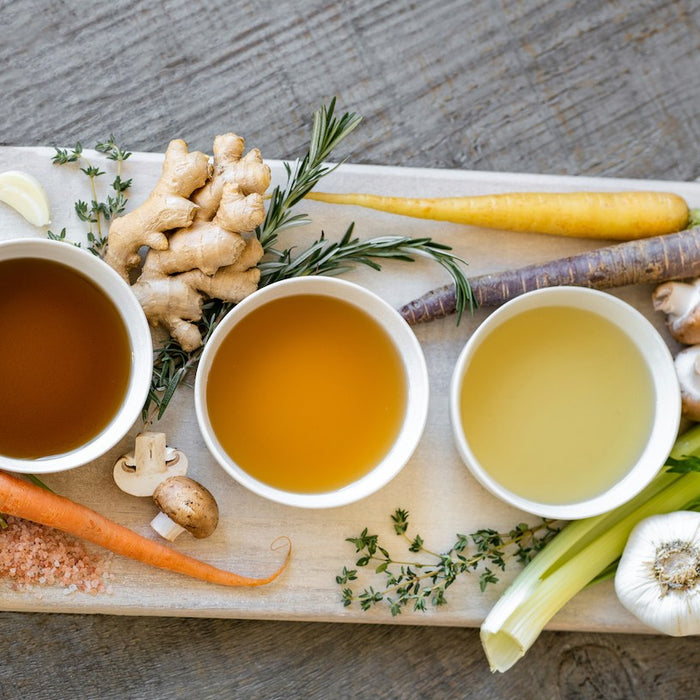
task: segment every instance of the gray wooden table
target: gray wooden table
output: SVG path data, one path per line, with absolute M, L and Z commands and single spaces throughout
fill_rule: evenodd
M 161 151 L 172 137 L 184 137 L 192 147 L 207 150 L 215 134 L 234 129 L 270 158 L 293 159 L 305 148 L 311 112 L 335 94 L 340 108 L 363 114 L 365 123 L 339 154 L 359 163 L 686 180 L 700 176 L 700 5 L 693 0 L 586 0 L 464 1 L 456 0 L 310 0 L 298 3 L 263 0 L 248 2 L 168 0 L 108 2 L 0 0 L 0 145 L 92 144 L 112 132 L 134 150 Z M 476 630 L 426 627 L 0 613 L 0 698 L 290 697 L 697 698 L 698 640 L 569 632 L 544 633 L 527 659 L 503 676 L 492 676 L 485 665 Z

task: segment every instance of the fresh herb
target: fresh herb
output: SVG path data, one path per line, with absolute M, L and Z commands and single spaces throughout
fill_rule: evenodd
M 354 223 L 350 225 L 339 242 L 328 241 L 323 234 L 303 251 L 294 256 L 291 248 L 278 253 L 274 259 L 268 258 L 258 265 L 261 271 L 261 286 L 292 277 L 311 275 L 336 275 L 349 271 L 356 264 L 362 264 L 379 271 L 382 266 L 376 261 L 383 258 L 409 262 L 414 261 L 416 255 L 429 257 L 445 268 L 453 278 L 457 287 L 462 311 L 468 304 L 471 308 L 473 304 L 469 283 L 459 267 L 466 262 L 450 252 L 450 247 L 436 242 L 429 238 L 412 238 L 404 236 L 389 236 L 377 237 L 362 241 L 352 237 Z
M 302 159 L 296 160 L 293 166 L 285 162 L 284 166 L 287 176 L 286 186 L 282 189 L 278 186 L 273 189 L 265 220 L 256 230 L 256 234 L 266 252 L 271 252 L 280 232 L 287 228 L 309 223 L 307 214 L 293 213 L 292 208 L 304 198 L 323 177 L 333 171 L 340 163 L 328 164 L 327 161 L 333 151 L 360 123 L 361 117 L 353 113 L 346 113 L 339 118 L 334 117 L 335 97 L 328 106 L 324 106 L 314 114 L 310 142 L 308 151 Z
M 131 153 L 118 146 L 114 136 L 110 135 L 109 139 L 96 143 L 95 150 L 116 162 L 116 174 L 111 184 L 112 192 L 103 200 L 99 200 L 97 192 L 97 179 L 105 173 L 87 160 L 81 143 L 77 142 L 72 150 L 56 148 L 52 160 L 54 164 L 61 165 L 78 162 L 81 166 L 80 170 L 89 178 L 92 197 L 90 202 L 79 200 L 74 204 L 75 211 L 80 220 L 88 224 L 87 238 L 88 250 L 100 258 L 104 257 L 107 245 L 107 232 L 104 224 L 124 212 L 127 202 L 126 194 L 132 183 L 132 179 L 122 180 L 122 163 L 130 157 Z M 48 237 L 54 240 L 66 241 L 66 228 L 59 233 L 48 231 Z
M 353 226 L 351 224 L 339 242 L 330 242 L 323 235 L 295 256 L 290 248 L 272 256 L 268 256 L 258 265 L 261 270 L 260 287 L 289 278 L 311 275 L 336 275 L 347 271 L 357 264 L 365 265 L 377 270 L 382 269 L 376 259 L 391 259 L 411 262 L 416 255 L 429 256 L 454 275 L 456 284 L 461 284 L 465 300 L 470 299 L 468 283 L 459 269 L 460 259 L 449 252 L 449 248 L 426 238 L 414 238 L 395 236 L 380 237 L 363 241 L 352 237 Z M 162 417 L 176 389 L 198 362 L 207 340 L 220 321 L 232 308 L 232 304 L 213 299 L 206 303 L 199 326 L 203 339 L 203 345 L 192 352 L 186 354 L 175 340 L 170 340 L 156 351 L 152 384 L 143 412 L 144 420 L 148 422 Z
M 672 457 L 668 457 L 665 464 L 667 472 L 684 474 L 692 472 L 700 472 L 700 457 L 692 455 L 689 455 L 678 458 Z
M 532 527 L 521 523 L 505 534 L 491 529 L 481 529 L 467 535 L 459 534 L 449 550 L 439 553 L 426 548 L 422 537 L 417 534 L 408 536 L 409 516 L 407 510 L 397 509 L 391 516 L 395 533 L 405 540 L 409 553 L 425 555 L 427 561 L 410 561 L 394 559 L 380 543 L 378 535 L 369 534 L 366 527 L 358 537 L 347 538 L 360 556 L 355 563 L 356 567 L 371 567 L 374 573 L 383 577 L 383 586 L 376 588 L 370 584 L 357 592 L 353 587 L 359 579 L 358 569 L 345 567 L 336 578 L 336 583 L 342 587 L 342 602 L 346 607 L 356 603 L 365 611 L 379 604 L 388 606 L 393 617 L 399 614 L 408 606 L 416 611 L 425 611 L 428 605 L 439 606 L 446 604 L 446 589 L 463 573 L 478 573 L 481 592 L 499 581 L 499 572 L 505 570 L 509 558 L 526 565 L 562 528 L 556 521 L 544 520 Z
M 292 212 L 292 208 L 316 185 L 321 178 L 338 166 L 325 163 L 334 148 L 357 127 L 362 118 L 352 113 L 346 113 L 339 118 L 334 117 L 335 99 L 331 99 L 329 106 L 324 106 L 314 114 L 309 150 L 304 157 L 293 164 L 284 163 L 287 179 L 285 188 L 275 187 L 271 193 L 265 219 L 254 231 L 262 245 L 269 265 L 278 260 L 274 275 L 276 280 L 296 276 L 289 251 L 275 251 L 274 246 L 282 230 L 311 222 L 306 214 Z M 156 350 L 154 358 L 154 370 L 150 390 L 142 412 L 145 423 L 162 417 L 176 389 L 186 378 L 190 370 L 196 367 L 207 339 L 221 320 L 234 305 L 214 299 L 207 302 L 199 326 L 204 341 L 201 347 L 190 353 L 183 352 L 178 343 L 172 340 Z M 272 281 L 272 277 L 261 281 L 261 286 Z
M 338 242 L 328 241 L 323 233 L 305 249 L 298 251 L 292 248 L 275 249 L 280 231 L 311 222 L 306 214 L 293 211 L 294 207 L 311 191 L 321 178 L 333 171 L 340 163 L 328 163 L 332 151 L 360 124 L 361 118 L 352 112 L 335 117 L 335 99 L 314 113 L 309 148 L 306 154 L 292 164 L 284 163 L 287 179 L 284 187 L 275 187 L 270 195 L 265 219 L 255 232 L 265 252 L 261 268 L 260 287 L 287 278 L 309 275 L 338 275 L 360 263 L 380 271 L 380 259 L 391 259 L 410 262 L 417 256 L 428 257 L 444 267 L 455 281 L 460 312 L 473 304 L 469 284 L 459 265 L 465 262 L 450 252 L 450 248 L 427 238 L 413 238 L 402 236 L 383 236 L 362 241 L 352 236 L 352 223 Z M 88 240 L 90 251 L 103 258 L 107 244 L 107 232 L 103 230 L 103 224 L 122 213 L 126 204 L 125 192 L 131 187 L 131 180 L 124 181 L 121 177 L 121 165 L 131 154 L 118 146 L 113 135 L 108 140 L 96 144 L 96 150 L 117 163 L 117 174 L 112 183 L 114 193 L 101 202 L 97 196 L 96 179 L 105 173 L 87 162 L 80 142 L 71 150 L 57 149 L 52 161 L 57 164 L 81 163 L 81 169 L 91 180 L 92 202 L 79 201 L 75 204 L 76 214 L 89 225 Z M 162 417 L 177 388 L 196 366 L 209 336 L 233 305 L 216 299 L 206 301 L 199 327 L 204 341 L 203 346 L 192 352 L 184 352 L 176 341 L 170 340 L 155 350 L 151 387 L 143 410 L 143 420 L 147 424 Z M 59 233 L 48 232 L 49 237 L 56 240 L 68 240 L 64 229 Z
M 213 299 L 205 302 L 198 326 L 202 335 L 202 345 L 193 351 L 185 352 L 181 347 L 178 342 L 171 338 L 155 350 L 153 370 L 150 389 L 142 411 L 142 418 L 146 427 L 156 420 L 161 419 L 176 390 L 198 363 L 207 341 L 220 321 L 232 306 L 217 299 Z

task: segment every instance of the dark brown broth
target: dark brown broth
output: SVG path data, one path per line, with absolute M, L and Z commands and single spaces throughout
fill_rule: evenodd
M 49 260 L 28 258 L 0 261 L 0 316 L 2 327 L 0 334 L 0 454 L 8 457 L 33 459 L 58 455 L 76 449 L 96 436 L 108 425 L 124 399 L 131 369 L 130 343 L 122 317 L 110 299 L 91 281 L 67 266 Z

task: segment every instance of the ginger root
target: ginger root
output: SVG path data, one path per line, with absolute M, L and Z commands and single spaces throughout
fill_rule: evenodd
M 213 165 L 206 154 L 189 151 L 184 141 L 176 140 L 169 143 L 160 179 L 147 200 L 131 212 L 114 220 L 109 229 L 106 261 L 127 281 L 135 268 L 142 267 L 132 288 L 152 325 L 163 327 L 188 352 L 200 347 L 202 340 L 197 324 L 201 317 L 205 298 L 215 298 L 227 302 L 237 303 L 257 289 L 260 275 L 257 265 L 263 253 L 262 246 L 252 232 L 265 218 L 263 194 L 270 184 L 270 168 L 263 163 L 259 150 L 254 148 L 244 155 L 244 140 L 231 132 L 216 137 L 213 148 Z M 144 245 L 149 248 L 143 261 L 139 252 Z

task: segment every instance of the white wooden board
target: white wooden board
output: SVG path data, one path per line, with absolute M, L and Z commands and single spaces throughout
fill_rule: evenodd
M 200 542 L 183 535 L 174 546 L 211 563 L 251 575 L 263 575 L 277 567 L 281 557 L 268 547 L 279 534 L 291 537 L 294 549 L 292 561 L 282 577 L 269 586 L 249 590 L 220 588 L 116 557 L 110 560 L 110 592 L 94 596 L 52 588 L 17 591 L 0 581 L 0 610 L 147 615 L 156 615 L 478 626 L 517 567 L 503 576 L 501 585 L 481 594 L 476 577 L 465 576 L 448 591 L 448 605 L 425 613 L 406 612 L 394 619 L 384 607 L 368 613 L 342 606 L 335 575 L 354 562 L 354 548 L 344 538 L 358 535 L 364 527 L 379 534 L 395 556 L 404 552 L 402 542 L 393 535 L 389 516 L 398 506 L 410 511 L 412 531 L 420 533 L 429 547 L 440 551 L 451 546 L 455 535 L 484 527 L 508 529 L 519 522 L 537 520 L 506 506 L 485 492 L 470 476 L 453 446 L 447 406 L 447 389 L 455 359 L 470 333 L 488 312 L 483 309 L 457 326 L 453 317 L 415 328 L 428 362 L 431 386 L 429 418 L 422 442 L 408 465 L 388 486 L 366 500 L 340 508 L 315 511 L 277 505 L 245 491 L 220 468 L 206 450 L 195 420 L 191 391 L 182 387 L 161 424 L 170 442 L 189 454 L 192 476 L 206 484 L 219 500 L 222 520 L 214 536 Z M 338 239 L 352 220 L 360 238 L 391 234 L 429 236 L 452 247 L 469 262 L 470 275 L 573 254 L 599 244 L 588 241 L 494 231 L 396 217 L 353 207 L 336 207 L 310 202 L 298 209 L 311 215 L 313 224 L 287 232 L 280 244 L 302 246 L 324 231 L 329 239 Z M 678 192 L 693 206 L 700 206 L 700 184 L 639 181 L 343 165 L 324 180 L 322 190 L 434 196 L 529 190 L 576 190 L 663 189 Z M 148 524 L 155 511 L 149 499 L 136 499 L 120 492 L 111 479 L 112 466 L 120 454 L 130 450 L 138 424 L 128 437 L 100 460 L 72 471 L 47 476 L 45 481 L 58 492 L 80 502 L 149 537 L 153 536 Z M 52 204 L 52 231 L 66 227 L 71 240 L 82 240 L 85 228 L 72 211 L 75 199 L 88 199 L 87 178 L 74 167 L 51 165 L 52 148 L 0 148 L 0 171 L 19 168 L 37 176 L 47 189 Z M 380 273 L 360 268 L 344 276 L 373 290 L 397 307 L 431 288 L 450 281 L 440 267 L 425 259 L 411 264 L 387 262 Z M 603 584 L 581 593 L 550 624 L 551 629 L 648 632 L 618 605 L 610 584 Z M 124 177 L 134 177 L 130 203 L 133 207 L 145 198 L 159 175 L 162 155 L 137 153 L 125 163 Z M 4 205 L 0 209 L 0 240 L 21 236 L 45 236 Z M 651 310 L 648 287 L 620 289 L 616 293 L 648 315 L 663 333 L 663 319 Z M 100 184 L 107 186 L 113 164 L 93 154 L 95 162 L 109 172 Z M 275 183 L 284 181 L 281 163 L 272 162 Z

